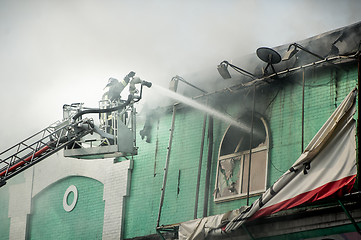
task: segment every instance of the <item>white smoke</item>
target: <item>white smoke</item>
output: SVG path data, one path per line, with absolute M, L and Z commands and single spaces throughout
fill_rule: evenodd
M 84 102 L 86 106 L 96 107 L 109 77 L 121 79 L 132 69 L 143 79 L 167 87 L 171 78 L 176 75 L 182 76 L 208 69 L 216 72 L 216 66 L 223 60 L 232 61 L 244 55 L 252 53 L 260 46 L 271 47 L 298 40 L 359 21 L 361 5 L 358 1 L 260 1 L 213 1 L 174 1 L 157 0 L 119 1 L 108 0 L 102 1 L 57 1 L 35 0 L 30 2 L 18 0 L 10 1 L 0 1 L 0 77 L 1 81 L 0 98 L 2 105 L 0 145 L 0 151 L 12 145 L 56 121 L 62 118 L 62 105 L 66 103 Z M 196 85 L 200 75 L 192 79 L 185 79 Z

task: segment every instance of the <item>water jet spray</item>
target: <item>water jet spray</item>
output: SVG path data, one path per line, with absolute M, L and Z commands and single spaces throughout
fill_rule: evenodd
M 244 123 L 238 121 L 229 116 L 210 107 L 202 104 L 190 98 L 184 96 L 168 89 L 155 84 L 153 84 L 153 89 L 154 89 L 160 93 L 168 97 L 183 103 L 191 107 L 207 113 L 216 118 L 220 120 L 230 124 L 245 131 L 246 132 L 250 132 L 250 126 Z M 260 133 L 255 132 L 256 135 Z

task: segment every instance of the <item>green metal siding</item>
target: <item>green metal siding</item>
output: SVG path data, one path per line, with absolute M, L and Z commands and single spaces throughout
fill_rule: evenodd
M 130 238 L 152 234 L 155 234 L 155 230 L 160 199 L 162 182 L 171 125 L 171 113 L 160 118 L 158 125 L 153 128 L 153 141 L 149 144 L 138 139 L 139 154 L 135 159 L 130 196 L 126 202 L 125 238 Z M 203 118 L 203 113 L 197 110 L 189 109 L 182 109 L 176 111 L 175 125 L 164 204 L 160 224 L 164 225 L 176 223 L 193 219 L 196 184 Z M 295 161 L 301 153 L 302 73 L 298 73 L 285 79 L 280 79 L 280 84 L 269 86 L 266 92 L 257 92 L 257 96 L 264 99 L 256 102 L 256 110 L 268 120 L 271 140 L 269 160 L 269 186 L 281 176 Z M 307 71 L 305 75 L 305 117 L 304 148 L 346 95 L 357 85 L 357 69 L 353 68 L 346 72 L 335 71 L 332 67 L 319 70 Z M 246 199 L 235 200 L 221 203 L 214 203 L 212 194 L 215 184 L 216 168 L 219 145 L 228 124 L 214 119 L 214 142 L 209 201 L 209 215 L 220 214 L 246 205 Z M 207 133 L 204 149 L 198 213 L 198 217 L 202 217 L 204 185 L 208 146 Z M 221 107 L 235 118 L 239 117 L 240 112 L 244 111 L 247 105 L 239 101 Z M 178 193 L 178 177 L 180 171 L 179 194 Z M 259 197 L 254 197 L 250 199 L 251 203 Z M 264 105 L 269 105 L 269 107 L 265 109 Z
M 160 200 L 166 156 L 170 133 L 171 123 L 171 114 L 161 118 L 158 125 L 153 127 L 153 141 L 149 144 L 142 141 L 138 141 L 139 151 L 139 155 L 135 157 L 130 194 L 126 204 L 125 233 L 125 238 L 147 235 L 155 233 L 155 229 L 158 216 L 158 212 Z M 181 109 L 176 111 L 174 134 L 170 156 L 169 171 L 166 187 L 164 203 L 160 220 L 160 224 L 169 224 L 174 223 L 175 219 L 179 222 L 188 220 L 189 216 L 193 216 L 195 190 L 196 190 L 197 169 L 198 165 L 203 117 L 202 113 Z
M 93 179 L 82 177 L 69 177 L 55 183 L 35 196 L 33 199 L 32 213 L 30 218 L 29 239 L 102 239 L 102 234 L 104 212 L 103 189 L 103 184 Z M 63 197 L 66 190 L 70 185 L 75 185 L 78 190 L 78 199 L 75 207 L 71 212 L 66 212 L 63 207 Z M 68 200 L 70 203 L 72 200 L 72 196 L 70 193 Z

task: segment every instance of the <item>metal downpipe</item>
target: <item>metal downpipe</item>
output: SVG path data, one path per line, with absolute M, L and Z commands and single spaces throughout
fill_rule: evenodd
M 203 213 L 203 217 L 209 216 L 208 215 L 208 206 L 210 178 L 211 166 L 213 155 L 213 117 L 209 116 L 208 136 L 208 148 L 207 167 L 206 172 L 205 187 L 204 196 Z
M 304 147 L 304 105 L 305 101 L 304 103 L 305 91 L 305 70 L 303 67 L 302 72 L 302 131 L 301 148 L 301 154 L 303 153 Z
M 254 85 L 253 96 L 253 104 L 252 111 L 251 122 L 250 139 L 249 157 L 248 170 L 248 174 L 247 191 L 247 206 L 249 206 L 250 188 L 250 182 L 251 168 L 252 152 L 253 134 L 253 125 L 254 119 L 255 103 L 256 85 Z
M 200 182 L 202 163 L 204 146 L 205 134 L 206 123 L 207 119 L 207 114 L 204 114 L 203 126 L 202 130 L 202 134 L 200 150 L 200 154 L 198 168 L 197 182 L 196 189 L 195 205 L 194 210 L 194 219 L 198 218 L 197 217 L 198 207 L 199 194 Z
M 157 227 L 159 227 L 161 215 L 162 208 L 164 200 L 166 184 L 167 180 L 168 169 L 170 157 L 171 148 L 173 135 L 174 129 L 175 117 L 176 111 L 176 107 L 177 106 L 173 105 L 173 110 L 171 127 L 170 132 L 169 143 L 167 148 L 167 152 L 166 161 L 164 169 L 163 184 L 161 190 L 161 195 L 159 208 L 157 222 Z

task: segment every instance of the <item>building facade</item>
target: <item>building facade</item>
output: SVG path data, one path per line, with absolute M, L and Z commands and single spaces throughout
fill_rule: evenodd
M 14 178 L 0 189 L 0 239 L 137 239 L 182 238 L 181 223 L 190 223 L 197 218 L 196 225 L 204 227 L 188 231 L 195 233 L 184 238 L 281 239 L 342 239 L 360 239 L 361 213 L 359 181 L 352 183 L 352 188 L 337 197 L 332 196 L 316 201 L 312 201 L 259 218 L 246 220 L 242 225 L 226 233 L 227 224 L 261 197 L 299 158 L 319 130 L 350 93 L 359 87 L 360 71 L 359 47 L 361 38 L 361 22 L 353 25 L 304 40 L 292 45 L 287 44 L 266 51 L 267 55 L 274 58 L 288 54 L 289 59 L 262 62 L 262 54 L 247 56 L 248 61 L 238 62 L 253 76 L 232 72 L 232 81 L 222 79 L 215 74 L 204 91 L 192 95 L 194 101 L 203 105 L 196 109 L 192 104 L 176 101 L 169 106 L 153 109 L 144 119 L 137 122 L 137 128 L 146 131 L 146 139 L 137 139 L 138 153 L 135 157 L 85 160 L 64 157 L 62 152 L 52 156 Z M 359 172 L 358 144 L 356 144 L 353 153 L 356 157 L 357 176 Z M 213 81 L 224 81 L 222 88 L 214 89 L 210 87 Z M 353 116 L 358 124 L 358 111 Z M 212 220 L 222 224 L 211 225 Z M 308 170 L 305 164 L 304 169 L 306 175 Z

